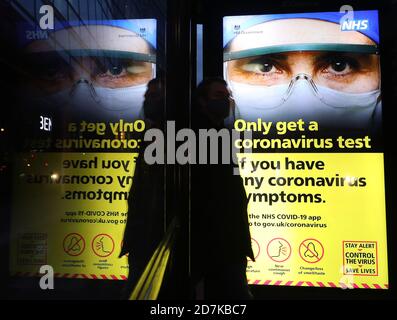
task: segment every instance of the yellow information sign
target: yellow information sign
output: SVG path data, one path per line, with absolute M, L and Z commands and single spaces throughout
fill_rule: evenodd
M 28 153 L 20 154 L 16 163 L 11 236 L 11 272 L 15 275 L 34 276 L 42 265 L 52 265 L 56 277 L 123 280 L 128 277 L 128 265 L 126 256 L 119 258 L 127 215 L 127 200 L 135 167 L 136 154 L 126 153 Z
M 253 249 L 257 260 L 249 262 L 247 273 L 250 284 L 355 288 L 388 289 L 386 225 L 383 153 L 261 153 L 261 154 L 240 154 L 240 168 L 249 201 L 249 215 Z

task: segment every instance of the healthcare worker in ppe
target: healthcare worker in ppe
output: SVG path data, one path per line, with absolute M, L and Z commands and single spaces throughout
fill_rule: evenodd
M 322 13 L 288 14 L 238 17 L 224 17 L 224 76 L 232 92 L 235 103 L 235 117 L 255 122 L 259 118 L 265 121 L 295 121 L 299 119 L 306 121 L 317 121 L 321 128 L 340 128 L 360 130 L 372 130 L 379 125 L 381 113 L 380 84 L 380 65 L 378 51 L 379 41 L 377 11 L 359 11 L 354 13 L 355 22 L 366 20 L 354 30 L 343 30 L 341 23 L 344 13 Z
M 62 26 L 48 33 L 48 38 L 31 41 L 25 45 L 27 70 L 30 75 L 26 84 L 29 100 L 39 105 L 48 107 L 72 116 L 77 116 L 86 120 L 105 120 L 112 121 L 120 119 L 132 120 L 144 117 L 142 109 L 147 83 L 155 77 L 156 64 L 156 21 L 152 19 L 131 20 L 88 21 L 84 24 L 78 23 L 71 23 L 66 28 Z

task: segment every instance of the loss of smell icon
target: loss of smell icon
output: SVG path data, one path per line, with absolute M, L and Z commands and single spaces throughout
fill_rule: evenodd
M 319 257 L 318 251 L 317 253 L 316 248 L 313 242 L 309 242 L 307 245 L 307 248 L 305 252 L 304 253 L 304 257 L 312 258 L 315 257 Z

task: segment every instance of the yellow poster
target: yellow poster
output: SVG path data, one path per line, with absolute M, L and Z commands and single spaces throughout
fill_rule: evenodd
M 249 202 L 248 210 L 253 248 L 256 261 L 248 264 L 247 273 L 249 284 L 326 287 L 388 289 L 386 226 L 383 153 L 258 153 L 240 155 L 240 171 L 244 181 Z
M 93 19 L 76 21 L 72 19 L 53 24 L 50 31 L 38 32 L 40 26 L 21 21 L 17 24 L 18 34 L 18 51 L 24 64 L 16 69 L 25 70 L 17 87 L 18 97 L 17 112 L 21 130 L 17 130 L 16 141 L 11 212 L 10 270 L 12 275 L 27 276 L 35 275 L 42 265 L 51 265 L 57 278 L 126 279 L 128 272 L 127 257 L 119 258 L 127 215 L 127 201 L 135 166 L 134 160 L 141 141 L 132 138 L 145 130 L 143 106 L 148 83 L 156 77 L 157 35 L 157 19 Z
M 241 149 L 240 168 L 249 201 L 248 213 L 251 225 L 252 244 L 257 260 L 249 263 L 247 273 L 250 284 L 296 286 L 388 289 L 388 282 L 382 122 L 382 111 L 379 17 L 377 10 L 340 10 L 342 11 L 273 13 L 238 16 L 223 17 L 223 75 L 233 94 L 234 106 L 234 130 L 251 133 L 252 137 L 236 141 L 236 148 Z
M 73 278 L 123 280 L 128 277 L 128 265 L 126 256 L 119 258 L 127 215 L 127 200 L 135 167 L 136 154 L 132 153 L 20 153 L 16 163 L 11 234 L 11 238 L 16 240 L 11 242 L 11 275 L 35 276 L 42 265 L 52 265 L 56 277 Z

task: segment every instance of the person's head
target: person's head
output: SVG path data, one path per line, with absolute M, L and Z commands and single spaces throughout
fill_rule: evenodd
M 263 118 L 276 121 L 295 120 L 304 117 L 308 120 L 317 120 L 328 125 L 345 122 L 354 127 L 366 126 L 374 111 L 380 95 L 380 68 L 376 37 L 370 38 L 377 32 L 369 33 L 354 31 L 343 31 L 339 22 L 337 13 L 314 13 L 294 15 L 284 17 L 280 15 L 274 18 L 267 16 L 257 16 L 253 18 L 257 23 L 238 33 L 225 45 L 224 56 L 224 75 L 231 89 L 242 117 Z M 348 114 L 350 120 L 336 122 L 343 114 Z M 354 113 L 350 108 L 356 108 Z
M 344 52 L 342 46 L 346 45 L 347 50 L 351 45 L 377 45 L 374 41 L 357 31 L 341 32 L 339 25 L 331 22 L 311 19 L 288 19 L 286 20 L 275 20 L 259 24 L 247 29 L 246 34 L 236 36 L 228 47 L 228 52 L 239 52 L 253 49 L 253 45 L 257 48 L 269 48 L 277 46 L 284 46 L 277 52 L 266 53 L 230 61 L 227 70 L 227 80 L 255 85 L 269 86 L 287 83 L 295 76 L 300 73 L 308 74 L 318 85 L 323 85 L 335 90 L 352 93 L 368 92 L 379 88 L 379 55 L 348 51 Z M 315 51 L 316 45 L 320 48 L 323 44 L 334 44 L 340 46 L 340 51 L 333 51 L 331 45 L 328 50 Z M 250 28 L 266 36 L 257 37 L 250 33 Z M 311 45 L 312 50 L 304 48 L 304 44 Z M 298 50 L 294 50 L 293 46 L 302 45 Z
M 138 115 L 142 106 L 147 83 L 155 76 L 156 64 L 155 42 L 151 42 L 139 30 L 140 23 L 146 24 L 145 31 L 156 27 L 151 21 L 130 20 L 126 21 L 113 20 L 115 21 L 104 21 L 103 24 L 71 25 L 65 28 L 61 28 L 49 33 L 48 38 L 31 41 L 25 45 L 26 59 L 28 67 L 27 71 L 31 73 L 31 81 L 27 81 L 29 92 L 47 102 L 54 100 L 57 106 L 64 105 L 74 106 L 69 110 L 74 110 L 79 113 L 89 113 L 93 115 L 99 115 L 105 112 L 108 117 L 114 112 L 116 117 L 133 115 L 135 119 Z
M 231 109 L 233 106 L 231 102 L 231 96 L 226 81 L 221 78 L 214 77 L 205 79 L 198 85 L 196 92 L 197 107 L 199 111 L 207 115 L 210 119 L 216 123 L 221 123 L 225 118 L 229 116 Z
M 145 118 L 149 120 L 154 125 L 161 125 L 164 118 L 164 106 L 165 108 L 164 99 L 164 84 L 161 78 L 156 78 L 148 81 L 147 89 L 144 95 L 145 101 L 144 99 L 143 108 Z

